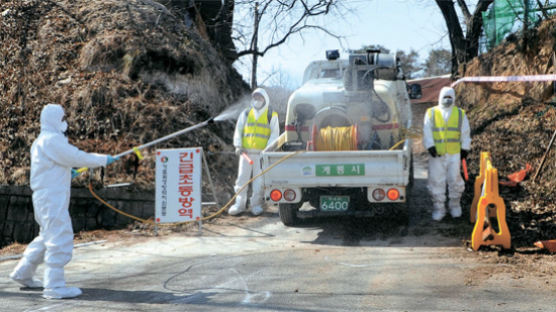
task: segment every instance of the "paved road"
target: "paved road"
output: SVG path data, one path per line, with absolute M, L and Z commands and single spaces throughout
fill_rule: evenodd
M 438 230 L 449 229 L 451 225 L 449 220 L 432 230 L 428 215 L 426 197 L 418 197 L 408 224 L 385 221 L 357 221 L 341 219 L 312 220 L 300 227 L 288 228 L 281 224 L 274 208 L 262 218 L 223 218 L 218 225 L 206 225 L 202 233 L 179 233 L 158 237 L 135 237 L 75 248 L 74 258 L 66 268 L 68 283 L 83 288 L 84 295 L 72 300 L 43 300 L 40 291 L 21 290 L 6 277 L 17 262 L 13 260 L 0 262 L 0 311 L 554 311 L 554 297 L 556 281 L 553 276 L 536 279 L 534 272 L 518 278 L 504 270 L 504 264 L 480 263 L 474 253 L 467 252 L 459 240 L 440 235 Z M 423 173 L 417 170 L 416 193 L 424 191 Z

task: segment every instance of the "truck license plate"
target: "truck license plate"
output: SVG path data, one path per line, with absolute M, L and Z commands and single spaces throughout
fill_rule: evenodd
M 350 197 L 348 196 L 320 196 L 320 210 L 323 211 L 345 211 L 348 209 Z

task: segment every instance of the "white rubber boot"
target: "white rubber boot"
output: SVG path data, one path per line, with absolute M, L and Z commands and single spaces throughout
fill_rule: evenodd
M 236 203 L 228 209 L 228 214 L 234 216 L 239 214 L 245 211 L 245 206 L 240 203 L 239 204 L 236 200 Z
M 23 279 L 19 279 L 15 277 L 10 274 L 10 278 L 14 281 L 20 284 L 25 287 L 32 288 L 42 288 L 43 286 L 42 280 L 41 282 L 40 280 L 33 278 Z
M 443 204 L 438 203 L 434 203 L 433 205 L 432 218 L 435 221 L 440 221 L 444 218 L 446 214 L 446 210 Z
M 47 299 L 62 299 L 73 298 L 78 296 L 82 294 L 82 290 L 76 287 L 58 287 L 60 288 L 46 289 L 43 292 L 43 297 Z
M 450 213 L 453 218 L 457 218 L 461 217 L 462 213 L 462 209 L 460 204 L 460 200 L 459 198 L 457 199 L 450 199 L 449 202 L 449 209 Z
M 251 208 L 251 212 L 254 216 L 258 216 L 262 214 L 264 211 L 263 207 L 261 205 L 257 205 Z
M 33 278 L 36 269 L 36 265 L 29 263 L 24 257 L 18 264 L 14 270 L 10 273 L 9 277 L 14 281 L 26 287 L 33 288 L 42 288 L 43 284 L 40 280 Z

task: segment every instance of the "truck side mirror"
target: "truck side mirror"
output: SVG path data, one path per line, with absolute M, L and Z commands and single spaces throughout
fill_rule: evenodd
M 408 91 L 410 100 L 411 99 L 419 99 L 422 97 L 422 93 L 421 86 L 420 84 L 410 84 L 412 85 L 408 85 Z

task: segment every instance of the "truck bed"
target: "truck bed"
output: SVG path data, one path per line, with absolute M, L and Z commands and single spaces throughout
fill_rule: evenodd
M 405 142 L 403 149 L 390 151 L 386 150 L 372 151 L 306 151 L 283 161 L 264 175 L 264 182 L 266 187 L 272 186 L 285 185 L 292 187 L 361 187 L 371 185 L 399 185 L 404 186 L 408 184 L 410 156 L 409 142 Z M 262 153 L 263 169 L 267 168 L 292 152 L 265 151 Z

